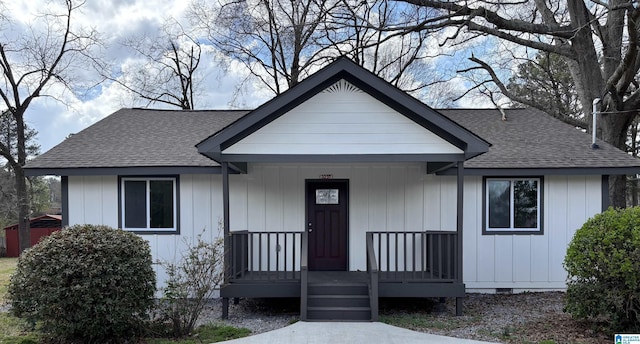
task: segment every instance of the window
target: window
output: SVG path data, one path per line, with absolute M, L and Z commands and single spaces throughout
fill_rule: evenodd
M 120 207 L 120 226 L 124 229 L 145 232 L 156 232 L 177 233 L 178 229 L 177 225 L 178 221 L 177 198 L 177 177 L 137 178 L 139 177 L 122 177 L 120 185 L 121 202 Z
M 485 200 L 485 213 L 484 234 L 542 234 L 542 177 L 536 178 L 485 178 L 484 185 Z

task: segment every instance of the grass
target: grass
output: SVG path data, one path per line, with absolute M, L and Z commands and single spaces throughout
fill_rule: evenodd
M 11 275 L 15 270 L 17 262 L 17 258 L 0 258 L 0 303 L 3 303 L 6 299 L 6 295 L 8 287 L 9 281 Z
M 147 339 L 145 343 L 152 344 L 192 344 L 211 343 L 240 338 L 250 335 L 251 331 L 245 328 L 236 328 L 231 326 L 217 325 L 204 325 L 199 327 L 192 336 L 185 338 L 178 339 L 158 338 Z
M 387 315 L 381 315 L 379 320 L 384 323 L 395 326 L 410 329 L 421 329 L 428 328 L 448 331 L 459 327 L 459 323 L 454 319 L 439 320 L 424 314 L 404 313 L 405 314 Z
M 168 338 L 147 338 L 144 343 L 153 344 L 196 344 L 217 342 L 249 336 L 251 331 L 245 328 L 235 328 L 230 326 L 216 325 L 205 325 L 198 328 L 192 336 L 185 338 L 178 339 Z M 40 342 L 40 336 L 30 328 L 32 327 L 23 320 L 15 317 L 6 312 L 0 312 L 0 343 L 5 344 L 36 344 Z M 6 301 L 6 295 L 11 274 L 16 270 L 17 258 L 0 258 L 0 305 Z
M 39 343 L 39 335 L 31 330 L 29 324 L 23 320 L 15 317 L 7 313 L 0 313 L 0 343 L 15 344 L 22 344 Z

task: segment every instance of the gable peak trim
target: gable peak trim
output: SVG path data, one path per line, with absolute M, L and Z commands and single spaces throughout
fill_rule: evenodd
M 359 88 L 354 85 L 343 79 L 342 79 L 322 91 L 322 93 L 363 93 L 363 91 Z

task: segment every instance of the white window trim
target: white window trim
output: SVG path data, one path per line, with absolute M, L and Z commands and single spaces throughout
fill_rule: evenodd
M 507 232 L 511 233 L 515 232 L 538 233 L 542 233 L 542 216 L 543 212 L 542 207 L 542 197 L 543 179 L 539 177 L 503 178 L 497 177 L 491 177 L 484 180 L 485 193 L 484 198 L 484 216 L 485 219 L 484 224 L 485 232 L 490 233 L 496 233 Z M 515 222 L 514 206 L 515 200 L 514 193 L 515 181 L 532 181 L 530 180 L 537 181 L 538 186 L 537 191 L 537 227 L 533 228 L 517 228 L 514 226 Z M 510 181 L 510 200 L 509 209 L 510 227 L 506 228 L 495 228 L 489 226 L 489 191 L 488 184 L 492 181 Z
M 178 219 L 177 198 L 177 178 L 173 177 L 121 177 L 121 197 L 120 201 L 121 217 L 121 221 L 122 229 L 127 231 L 154 232 L 178 232 L 177 223 Z M 168 180 L 172 181 L 173 193 L 173 228 L 150 228 L 151 217 L 150 214 L 151 209 L 150 200 L 150 181 L 160 181 L 163 180 Z M 125 226 L 125 183 L 127 181 L 145 181 L 146 183 L 146 228 L 131 228 Z

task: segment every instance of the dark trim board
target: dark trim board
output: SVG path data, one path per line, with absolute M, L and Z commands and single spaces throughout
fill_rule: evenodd
M 61 200 L 62 220 L 61 224 L 63 228 L 69 226 L 69 191 L 68 176 L 61 176 Z
M 486 176 L 482 178 L 482 231 L 482 235 L 544 235 L 544 210 L 545 206 L 544 201 L 544 193 L 545 187 L 544 176 L 541 175 L 537 176 Z M 501 177 L 507 179 L 511 179 L 515 178 L 520 179 L 539 179 L 540 200 L 539 219 L 539 230 L 530 231 L 526 230 L 501 231 L 497 230 L 487 230 L 487 196 L 486 191 L 487 187 L 487 179 L 500 179 Z
M 157 167 L 107 167 L 85 168 L 26 168 L 25 172 L 27 176 L 58 175 L 56 176 L 90 176 L 113 175 L 140 175 L 151 176 L 187 174 L 221 174 L 221 166 L 202 167 L 186 166 L 159 166 Z
M 467 159 L 488 151 L 490 144 L 486 141 L 445 116 L 346 58 L 340 58 L 310 76 L 302 82 L 269 101 L 225 128 L 202 141 L 196 145 L 199 152 L 215 160 L 227 148 L 243 139 L 340 80 L 344 79 L 403 115 L 464 151 Z
M 570 175 L 625 175 L 640 174 L 640 167 L 588 167 L 584 168 L 580 167 L 568 168 L 493 168 L 481 168 L 465 167 L 465 176 L 495 176 L 499 177 L 520 176 L 543 175 L 561 175 L 565 176 Z M 456 175 L 456 168 L 450 168 L 436 173 L 438 175 Z
M 180 175 L 119 175 L 117 179 L 118 224 L 118 228 L 123 228 L 122 219 L 122 178 L 175 178 L 175 197 L 176 207 L 175 211 L 176 219 L 176 230 L 174 231 L 134 230 L 126 230 L 126 231 L 141 235 L 180 235 Z
M 399 298 L 402 297 L 464 297 L 466 292 L 464 283 L 413 282 L 409 283 L 399 283 L 393 282 L 391 283 L 379 282 L 379 297 Z M 232 283 L 220 286 L 220 296 L 228 298 L 240 297 L 253 298 L 273 298 L 300 297 L 300 282 L 277 282 L 252 283 Z
M 417 162 L 432 161 L 452 163 L 466 160 L 464 153 L 456 154 L 320 154 L 295 154 L 291 155 L 287 154 L 212 154 L 213 158 L 219 161 L 238 163 L 236 162 L 277 162 L 288 163 L 292 162 L 303 163 L 315 163 L 320 162 L 324 163 L 347 162 Z
M 300 297 L 301 287 L 299 280 L 298 282 L 281 282 L 277 283 L 273 282 L 259 283 L 233 283 L 220 286 L 220 296 L 224 298 L 246 297 L 247 298 L 275 298 L 296 297 Z

